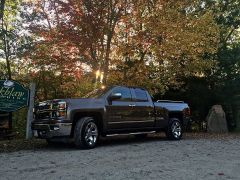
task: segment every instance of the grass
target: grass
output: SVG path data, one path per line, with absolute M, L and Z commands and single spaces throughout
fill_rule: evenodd
M 45 140 L 37 139 L 28 140 L 22 139 L 12 139 L 10 140 L 1 140 L 0 143 L 0 153 L 7 152 L 13 152 L 23 150 L 33 150 L 42 148 L 47 146 L 47 144 Z
M 185 133 L 184 135 L 184 139 L 215 139 L 220 140 L 229 139 L 233 139 L 240 138 L 240 133 L 215 133 L 199 132 L 195 132 L 191 133 Z

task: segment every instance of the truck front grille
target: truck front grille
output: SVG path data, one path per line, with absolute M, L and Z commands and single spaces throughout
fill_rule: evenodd
M 60 117 L 62 117 L 66 115 L 66 102 L 57 100 L 58 101 L 48 101 L 42 102 L 36 105 L 34 109 L 34 119 L 37 120 L 43 120 L 56 119 Z

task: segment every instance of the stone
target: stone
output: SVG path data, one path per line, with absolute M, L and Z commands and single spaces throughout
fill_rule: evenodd
M 208 115 L 206 121 L 207 119 L 208 129 L 207 127 L 208 132 L 215 133 L 227 133 L 228 131 L 227 123 L 226 118 L 225 112 L 224 111 L 221 105 L 214 105 L 209 111 Z

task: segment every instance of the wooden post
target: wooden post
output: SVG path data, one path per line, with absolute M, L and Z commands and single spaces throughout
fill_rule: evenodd
M 8 123 L 9 131 L 12 132 L 13 116 L 11 111 L 10 113 L 9 111 L 8 118 L 9 116 Z
M 35 93 L 36 85 L 35 83 L 31 83 L 30 86 L 30 92 L 29 105 L 28 110 L 27 121 L 26 134 L 26 138 L 27 140 L 32 138 L 32 135 L 31 124 L 33 120 L 33 115 L 34 101 Z

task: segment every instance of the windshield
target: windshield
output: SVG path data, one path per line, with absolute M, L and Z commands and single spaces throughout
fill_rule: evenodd
M 84 98 L 99 98 L 103 96 L 109 89 L 110 88 L 98 88 L 100 89 L 96 89 L 92 91 L 83 97 Z

